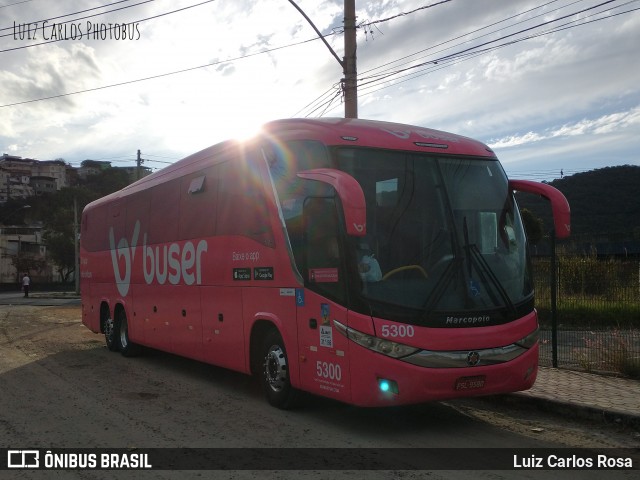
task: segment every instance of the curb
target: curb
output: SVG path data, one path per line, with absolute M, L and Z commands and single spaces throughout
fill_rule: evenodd
M 78 295 L 72 292 L 56 292 L 36 293 L 30 292 L 29 298 L 46 299 L 80 299 L 80 295 Z
M 593 406 L 580 405 L 573 403 L 560 400 L 538 397 L 525 393 L 516 392 L 516 393 L 493 397 L 507 403 L 512 403 L 527 404 L 538 408 L 543 411 L 569 417 L 602 422 L 609 424 L 628 427 L 636 431 L 640 432 L 640 414 L 636 415 L 625 412 L 604 409 Z

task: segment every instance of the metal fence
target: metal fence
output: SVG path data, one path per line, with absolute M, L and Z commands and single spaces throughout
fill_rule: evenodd
M 640 259 L 636 258 L 563 255 L 556 256 L 556 347 L 554 352 L 552 310 L 552 257 L 534 257 L 533 264 L 536 301 L 541 327 L 541 351 L 540 364 L 601 373 L 614 374 L 640 378 Z

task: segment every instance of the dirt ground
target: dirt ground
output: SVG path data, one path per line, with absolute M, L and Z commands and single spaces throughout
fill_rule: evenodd
M 361 409 L 314 397 L 308 398 L 301 410 L 279 411 L 267 405 L 256 381 L 251 377 L 152 350 L 137 358 L 126 358 L 105 348 L 103 336 L 92 333 L 80 323 L 80 307 L 4 306 L 0 307 L 0 437 L 8 448 L 88 447 L 123 448 L 154 447 L 321 447 L 327 448 L 434 447 L 526 447 L 564 446 L 592 448 L 619 447 L 640 447 L 640 433 L 619 426 L 596 422 L 580 422 L 509 402 L 496 403 L 485 400 L 465 400 L 389 409 Z

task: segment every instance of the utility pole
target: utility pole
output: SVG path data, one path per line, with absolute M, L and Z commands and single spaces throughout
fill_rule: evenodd
M 343 61 L 344 81 L 345 118 L 358 118 L 357 78 L 357 69 L 356 52 L 357 48 L 356 35 L 356 29 L 355 0 L 344 0 L 344 57 Z
M 74 257 L 75 275 L 74 273 L 75 281 L 75 293 L 78 294 L 80 293 L 80 267 L 78 246 L 79 242 L 78 223 L 78 212 L 77 199 L 74 195 L 73 203 L 74 207 Z
M 136 176 L 136 180 L 140 180 L 141 176 L 141 164 L 143 163 L 143 159 L 141 159 L 141 152 L 139 148 L 137 151 L 137 161 Z
M 288 1 L 297 9 L 313 28 L 319 37 L 339 63 L 343 70 L 344 77 L 342 83 L 345 105 L 345 118 L 357 118 L 358 114 L 357 107 L 357 77 L 356 56 L 357 42 L 356 44 L 355 5 L 355 0 L 344 0 L 345 55 L 341 61 L 337 55 L 317 28 L 305 13 L 293 0 Z

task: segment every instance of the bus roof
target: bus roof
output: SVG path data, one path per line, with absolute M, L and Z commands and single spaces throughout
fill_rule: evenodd
M 354 145 L 378 148 L 406 150 L 453 155 L 466 155 L 495 158 L 495 153 L 487 146 L 481 142 L 462 136 L 437 130 L 410 125 L 372 120 L 335 118 L 319 118 L 317 119 L 289 119 L 272 121 L 263 126 L 262 131 L 270 135 L 287 140 L 300 139 L 314 139 L 319 140 L 328 145 Z
M 464 155 L 488 158 L 495 158 L 495 153 L 485 144 L 467 137 L 432 129 L 403 124 L 362 119 L 326 118 L 277 120 L 264 124 L 256 138 L 266 137 L 272 140 L 318 140 L 329 146 L 341 145 L 436 153 L 442 155 Z M 246 145 L 241 141 L 228 140 L 204 149 L 186 157 L 118 191 L 91 203 L 90 207 L 113 199 L 122 197 L 137 191 L 146 189 L 172 178 L 193 172 L 203 168 L 205 162 L 210 165 L 212 157 L 230 158 L 225 154 L 240 150 Z M 254 139 L 246 142 L 251 143 Z

